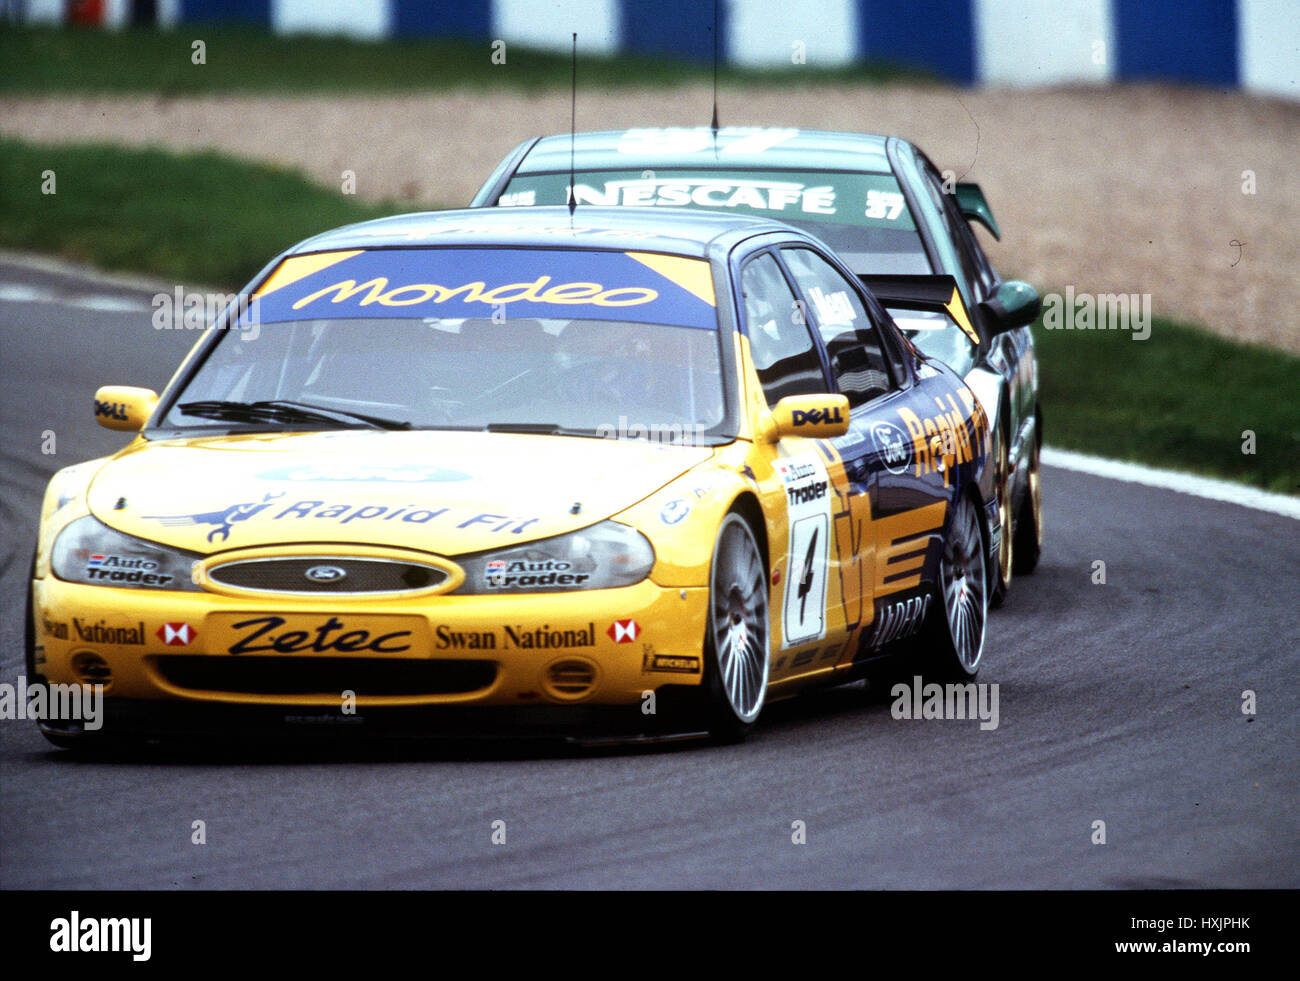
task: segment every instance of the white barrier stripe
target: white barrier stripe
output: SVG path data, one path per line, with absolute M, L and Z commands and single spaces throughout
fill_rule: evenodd
M 578 33 L 577 43 L 579 53 L 612 55 L 621 49 L 621 5 L 619 0 L 569 0 L 563 3 L 552 0 L 493 0 L 491 15 L 492 38 L 563 53 L 570 53 L 573 31 Z
M 277 33 L 312 33 L 345 36 L 358 39 L 375 40 L 391 37 L 393 22 L 390 3 L 371 0 L 333 0 L 329 3 L 323 3 L 319 0 L 272 0 L 270 7 L 271 28 Z
M 120 29 L 128 25 L 131 13 L 131 0 L 105 0 L 103 7 L 103 13 L 102 22 L 103 26 L 114 29 Z
M 1029 86 L 1076 82 L 1099 85 L 1112 81 L 1115 73 L 1114 22 L 1109 0 L 1082 0 L 1063 6 L 1045 4 L 1038 0 L 976 0 L 974 11 L 975 76 L 983 84 Z
M 1300 99 L 1300 13 L 1294 0 L 1238 0 L 1238 44 L 1239 84 L 1250 92 Z
M 1181 472 L 1158 469 L 1132 463 L 1091 456 L 1048 446 L 1043 448 L 1042 461 L 1044 465 L 1086 473 L 1104 478 L 1150 486 L 1272 513 L 1300 520 L 1300 498 L 1265 491 L 1245 485 Z
M 63 23 L 65 18 L 65 12 L 63 0 L 27 0 L 25 8 L 18 8 L 25 13 L 25 23 L 32 25 L 58 25 Z
M 802 64 L 820 68 L 836 67 L 852 63 L 858 56 L 858 12 L 856 0 L 824 0 L 816 4 L 799 4 L 784 0 L 749 0 L 742 4 L 732 4 L 729 9 L 729 21 L 725 36 L 726 49 L 720 52 L 720 58 L 732 64 L 749 67 L 792 67 Z

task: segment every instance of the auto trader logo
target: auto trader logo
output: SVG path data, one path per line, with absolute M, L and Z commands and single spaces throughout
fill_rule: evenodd
M 633 619 L 614 621 L 605 633 L 616 643 L 631 643 L 638 637 L 641 631 L 638 623 Z

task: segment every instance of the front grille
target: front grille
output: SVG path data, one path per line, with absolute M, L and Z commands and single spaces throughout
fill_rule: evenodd
M 213 567 L 208 574 L 212 581 L 231 588 L 260 591 L 321 594 L 396 593 L 428 590 L 447 580 L 448 572 L 435 566 L 406 561 L 349 557 L 315 556 L 284 558 L 239 560 Z
M 156 670 L 172 686 L 193 691 L 272 695 L 322 695 L 337 699 L 344 690 L 351 690 L 358 696 L 410 696 L 466 693 L 488 688 L 495 681 L 497 666 L 494 662 L 460 659 L 432 660 L 258 656 L 245 659 L 198 655 L 167 655 L 154 658 Z

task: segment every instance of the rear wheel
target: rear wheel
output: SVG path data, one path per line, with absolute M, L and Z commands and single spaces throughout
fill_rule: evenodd
M 706 727 L 714 737 L 724 741 L 743 739 L 757 719 L 764 704 L 769 673 L 769 614 L 766 566 L 751 527 L 739 514 L 728 514 L 718 533 L 712 562 L 706 647 Z
M 1015 541 L 1012 528 L 1012 498 L 1013 476 L 1010 465 L 1009 434 L 1001 430 L 999 437 L 1000 447 L 997 459 L 995 476 L 1000 534 L 995 581 L 990 598 L 990 606 L 997 607 L 1004 602 L 1009 591 L 1013 574 L 1015 547 Z
M 988 588 L 985 539 L 976 508 L 969 495 L 962 495 L 956 505 L 939 564 L 938 589 L 940 607 L 931 618 L 922 638 L 930 675 L 947 680 L 964 681 L 975 677 L 981 664 L 988 605 Z
M 1017 517 L 1015 535 L 1015 573 L 1019 576 L 1033 572 L 1040 558 L 1043 538 L 1043 525 L 1040 474 L 1041 427 L 1036 427 L 1036 437 L 1033 444 L 1028 476 L 1028 485 Z

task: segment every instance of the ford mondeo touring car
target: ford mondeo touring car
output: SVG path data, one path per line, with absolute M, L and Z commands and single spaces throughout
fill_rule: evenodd
M 72 721 L 44 720 L 43 732 L 61 746 L 103 736 L 312 725 L 413 733 L 591 729 L 703 731 L 724 739 L 742 737 L 769 700 L 863 676 L 893 660 L 929 674 L 971 678 L 981 666 L 992 565 L 983 478 L 991 447 L 988 418 L 966 382 L 909 342 L 858 279 L 816 238 L 775 221 L 698 212 L 578 207 L 432 213 L 391 217 L 316 235 L 273 260 L 197 343 L 163 392 L 109 385 L 95 393 L 95 420 L 131 436 L 120 453 L 58 471 L 45 494 L 30 594 L 28 675 L 42 682 L 104 686 L 106 725 L 94 734 Z

